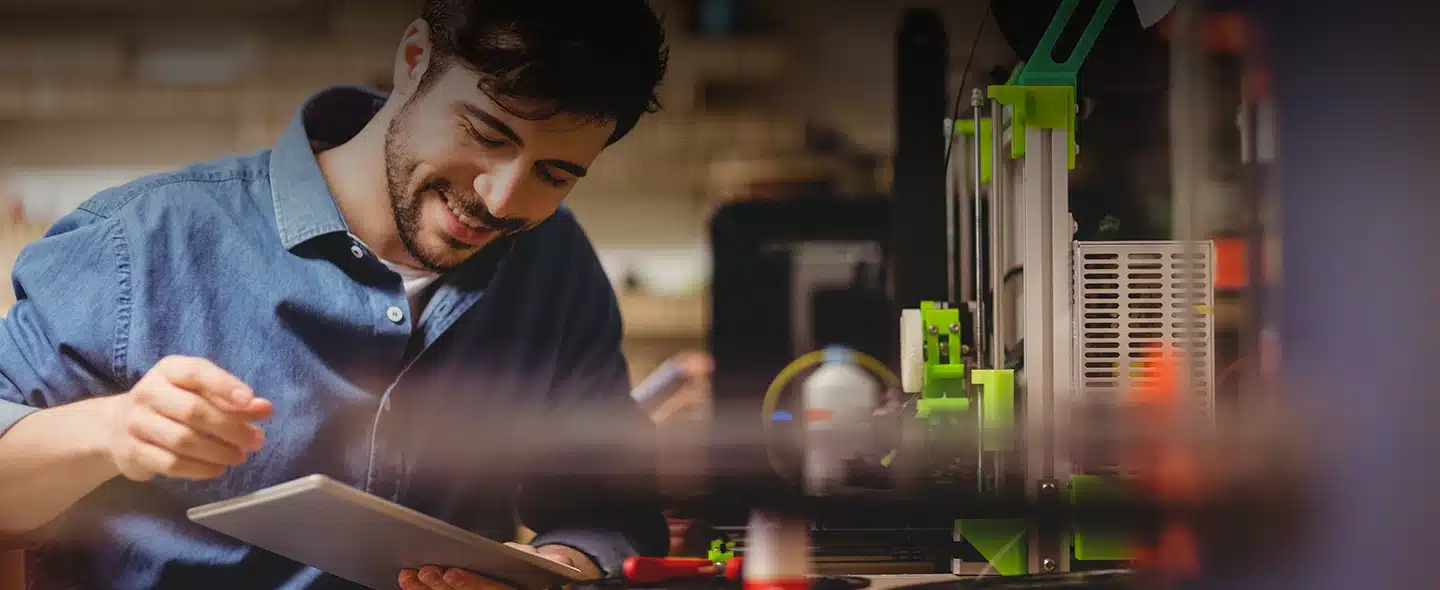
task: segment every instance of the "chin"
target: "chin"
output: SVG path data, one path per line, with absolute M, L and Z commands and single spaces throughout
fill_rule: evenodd
M 415 243 L 423 262 L 434 269 L 450 269 L 462 263 L 493 241 L 495 236 L 484 236 L 477 242 L 474 235 L 468 236 L 470 241 L 465 240 L 450 231 L 453 220 L 447 220 L 448 214 L 443 200 L 434 197 L 427 205 L 422 225 L 419 229 Z

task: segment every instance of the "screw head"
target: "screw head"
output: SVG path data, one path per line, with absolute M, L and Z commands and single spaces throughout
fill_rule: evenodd
M 928 327 L 928 331 L 930 334 L 934 334 L 938 333 L 938 328 L 934 325 L 929 325 Z
M 1041 483 L 1040 488 L 1041 492 L 1054 492 L 1056 488 L 1055 483 L 1049 481 Z
M 1041 563 L 1043 570 L 1047 572 L 1053 572 L 1057 569 L 1057 565 L 1055 561 L 1051 559 L 1043 559 Z
M 960 325 L 957 323 L 952 323 L 949 327 L 950 333 L 958 333 L 960 330 Z

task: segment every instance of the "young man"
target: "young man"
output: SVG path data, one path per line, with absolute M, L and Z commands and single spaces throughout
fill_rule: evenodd
M 586 444 L 578 433 L 642 433 L 650 422 L 629 399 L 617 302 L 587 238 L 561 202 L 606 148 L 655 107 L 666 55 L 661 24 L 644 1 L 429 0 L 398 46 L 391 96 L 350 87 L 325 90 L 304 104 L 272 150 L 192 166 L 102 192 L 67 216 L 19 256 L 13 278 L 19 300 L 0 328 L 0 537 L 37 539 L 26 561 L 32 588 L 336 588 L 342 581 L 187 522 L 185 509 L 318 472 L 490 537 L 513 539 L 516 515 L 539 535 L 528 549 L 596 575 L 615 574 L 626 555 L 664 555 L 667 527 L 653 493 L 653 450 L 642 444 Z M 429 568 L 395 573 L 402 587 L 443 589 L 493 585 L 470 573 Z

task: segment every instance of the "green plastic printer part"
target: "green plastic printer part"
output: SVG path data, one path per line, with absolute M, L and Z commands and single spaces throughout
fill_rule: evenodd
M 1068 57 L 1058 63 L 1054 58 L 1055 45 L 1067 27 L 1081 0 L 1063 0 L 1030 58 L 1023 64 L 1014 78 L 1014 85 L 1022 86 L 1075 86 L 1078 72 L 1110 17 L 1119 0 L 1099 0 L 1092 16 Z
M 1076 151 L 1075 128 L 1077 75 L 1119 0 L 1100 0 L 1075 46 L 1064 60 L 1057 62 L 1054 58 L 1055 45 L 1074 15 L 1081 0 L 1063 0 L 1030 59 L 1022 63 L 1006 84 L 988 87 L 988 96 L 1011 109 L 1011 157 L 1018 158 L 1025 156 L 1026 134 L 1027 129 L 1055 129 L 1067 131 L 1070 138 L 1067 148 L 1067 167 L 1074 169 Z
M 1130 532 L 1091 517 L 1077 516 L 1072 523 L 1074 559 L 1085 561 L 1126 561 L 1133 558 L 1134 538 Z M 1087 503 L 1103 502 L 1110 505 L 1123 502 L 1131 494 L 1126 479 L 1114 476 L 1090 475 L 1072 475 L 1070 481 L 1070 500 L 1073 506 L 1080 507 Z
M 925 349 L 924 356 L 925 370 L 921 397 L 917 402 L 917 418 L 933 418 L 943 414 L 949 416 L 970 410 L 970 401 L 967 396 L 960 330 L 960 317 L 958 309 L 941 307 L 933 302 L 921 302 L 922 324 L 925 336 Z M 942 343 L 946 354 L 941 357 Z
M 734 551 L 736 543 L 732 540 L 728 541 L 723 539 L 714 539 L 711 543 L 707 556 L 708 560 L 714 563 L 723 563 L 728 561 L 734 557 Z
M 1014 449 L 1014 440 L 1011 435 L 1015 417 L 1014 394 L 1014 370 L 971 370 L 972 383 L 981 386 L 982 451 L 1008 451 Z
M 1067 131 L 1070 138 L 1067 149 L 1067 166 L 1073 170 L 1075 162 L 1076 146 L 1074 129 L 1076 113 L 1075 88 L 1070 86 L 1023 86 L 1002 85 L 989 87 L 990 97 L 1011 109 L 1011 158 L 1022 158 L 1026 152 L 1026 129 L 1054 129 Z
M 1003 576 L 1013 576 L 1027 573 L 1028 553 L 1027 544 L 1025 539 L 1026 523 L 1024 519 L 963 519 L 955 521 L 955 533 L 978 551 L 989 563 L 995 572 Z

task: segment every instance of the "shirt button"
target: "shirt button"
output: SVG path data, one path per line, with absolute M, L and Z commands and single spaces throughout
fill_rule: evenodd
M 357 245 L 351 245 L 350 251 L 353 256 L 358 259 L 364 257 L 364 251 Z
M 398 307 L 392 306 L 387 309 L 387 316 L 392 322 L 399 323 L 404 319 L 404 312 Z

